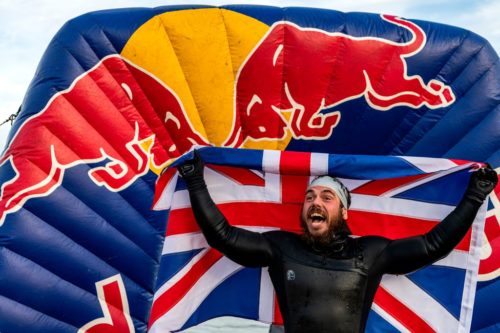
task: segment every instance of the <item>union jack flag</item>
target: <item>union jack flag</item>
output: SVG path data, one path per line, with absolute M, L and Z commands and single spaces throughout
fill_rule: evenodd
M 305 191 L 313 176 L 327 174 L 339 177 L 351 191 L 352 199 L 348 223 L 354 236 L 380 235 L 393 239 L 425 233 L 449 214 L 462 197 L 472 169 L 477 168 L 479 164 L 458 160 L 385 156 L 335 155 L 316 153 L 260 150 L 242 150 L 210 147 L 201 149 L 200 153 L 206 164 L 205 179 L 212 198 L 231 224 L 258 232 L 280 229 L 301 233 L 299 217 Z M 194 219 L 185 185 L 172 166 L 159 178 L 155 198 L 155 209 L 169 209 L 169 215 L 158 280 L 149 323 L 149 332 L 172 332 L 182 330 L 218 316 L 236 316 L 280 325 L 282 320 L 267 269 L 243 268 L 208 246 Z M 368 321 L 366 332 L 468 332 L 470 327 L 486 208 L 484 204 L 468 234 L 449 255 L 430 266 L 405 276 L 385 275 L 376 295 Z M 191 157 L 189 154 L 175 162 L 174 166 Z

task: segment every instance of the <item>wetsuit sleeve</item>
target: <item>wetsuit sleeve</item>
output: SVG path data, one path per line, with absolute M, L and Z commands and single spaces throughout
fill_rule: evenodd
M 196 220 L 202 231 L 209 245 L 218 250 L 232 260 L 244 266 L 255 267 L 269 266 L 271 262 L 273 255 L 271 244 L 264 234 L 262 234 L 231 226 L 215 204 L 209 194 L 203 175 L 204 164 L 196 150 L 194 153 L 194 159 L 187 162 L 178 168 L 181 175 L 187 183 L 191 204 Z
M 481 204 L 480 202 L 464 197 L 459 204 L 445 219 L 424 235 L 396 240 L 389 242 L 380 257 L 385 273 L 396 274 L 406 274 L 438 260 L 450 253 L 466 234 L 472 223 L 476 215 Z
M 468 186 L 461 201 L 453 211 L 440 223 L 425 235 L 392 241 L 388 244 L 380 257 L 384 273 L 403 274 L 408 273 L 412 271 L 434 262 L 448 254 L 460 241 L 464 237 L 471 225 L 480 207 L 490 192 L 494 189 L 498 182 L 498 177 L 495 171 L 488 165 L 472 173 Z
M 200 227 L 210 246 L 218 250 L 232 260 L 243 266 L 254 267 L 261 267 L 270 265 L 273 254 L 271 246 L 265 235 L 262 234 L 231 226 L 212 200 L 206 187 L 203 180 L 203 185 L 200 185 L 196 188 L 189 188 L 189 193 L 192 207 L 196 220 Z

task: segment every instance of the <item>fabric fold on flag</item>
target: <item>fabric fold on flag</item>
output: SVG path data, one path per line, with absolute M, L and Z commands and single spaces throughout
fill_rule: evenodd
M 352 198 L 348 224 L 354 236 L 378 235 L 393 239 L 412 236 L 427 232 L 453 210 L 465 191 L 471 171 L 482 165 L 474 162 L 415 157 L 344 155 L 302 152 L 238 149 L 207 147 L 198 150 L 205 163 L 205 180 L 214 201 L 232 225 L 258 232 L 264 232 L 278 229 L 300 233 L 300 211 L 307 186 L 315 176 L 328 174 L 339 178 L 351 190 Z M 180 158 L 164 171 L 158 181 L 155 195 L 154 210 L 169 210 L 165 239 L 149 325 L 149 332 L 176 332 L 220 316 L 234 316 L 280 325 L 282 320 L 266 268 L 258 269 L 241 267 L 209 247 L 194 219 L 185 183 L 177 174 L 175 167 L 194 157 L 191 151 Z M 470 328 L 485 214 L 484 204 L 468 234 L 448 256 L 425 268 L 405 276 L 385 275 L 373 304 L 366 331 L 409 332 L 468 332 Z

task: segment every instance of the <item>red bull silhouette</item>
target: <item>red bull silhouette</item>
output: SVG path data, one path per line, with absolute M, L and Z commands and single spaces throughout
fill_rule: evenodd
M 321 30 L 301 27 L 289 22 L 279 22 L 273 26 L 243 64 L 237 76 L 235 107 L 236 112 L 231 133 L 225 143 L 226 146 L 240 147 L 248 137 L 254 140 L 273 140 L 285 138 L 288 129 L 295 139 L 313 139 L 322 140 L 328 138 L 339 122 L 341 116 L 339 111 L 321 112 L 350 100 L 363 97 L 372 108 L 379 110 L 388 110 L 397 106 L 405 106 L 418 108 L 424 105 L 432 109 L 450 105 L 456 99 L 451 88 L 436 80 L 432 80 L 426 85 L 420 76 L 408 76 L 405 58 L 409 57 L 419 52 L 426 43 L 425 33 L 416 24 L 393 16 L 383 15 L 384 20 L 408 29 L 413 35 L 412 39 L 404 44 L 380 38 L 370 37 L 354 37 L 341 33 L 329 33 Z M 284 113 L 289 113 L 289 117 L 285 117 Z
M 206 141 L 202 135 L 193 129 L 177 96 L 156 78 L 118 56 L 114 55 L 105 58 L 93 68 L 81 76 L 66 90 L 57 94 L 50 100 L 45 109 L 30 118 L 20 127 L 0 161 L 2 165 L 9 162 L 17 175 L 2 185 L 0 203 L 0 226 L 4 221 L 7 213 L 16 211 L 30 198 L 48 195 L 60 185 L 66 169 L 81 164 L 106 163 L 99 166 L 89 166 L 88 175 L 95 183 L 112 191 L 121 191 L 149 170 L 149 162 L 158 167 L 164 166 L 170 159 L 177 157 L 195 145 L 207 145 Z
M 125 287 L 121 275 L 117 274 L 106 279 L 96 282 L 97 295 L 101 306 L 102 312 L 104 316 L 96 319 L 88 323 L 79 329 L 77 333 L 134 333 L 135 330 L 132 319 L 130 315 L 129 306 Z

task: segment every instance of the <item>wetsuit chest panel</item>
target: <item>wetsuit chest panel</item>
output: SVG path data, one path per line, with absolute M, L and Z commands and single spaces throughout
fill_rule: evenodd
M 366 285 L 366 276 L 358 271 L 341 269 L 343 270 L 324 269 L 287 262 L 283 266 L 284 289 L 286 296 L 287 309 L 290 322 L 294 327 L 301 328 L 305 331 L 324 332 L 333 332 L 356 331 L 359 324 L 362 310 L 362 299 L 360 295 L 364 294 Z

